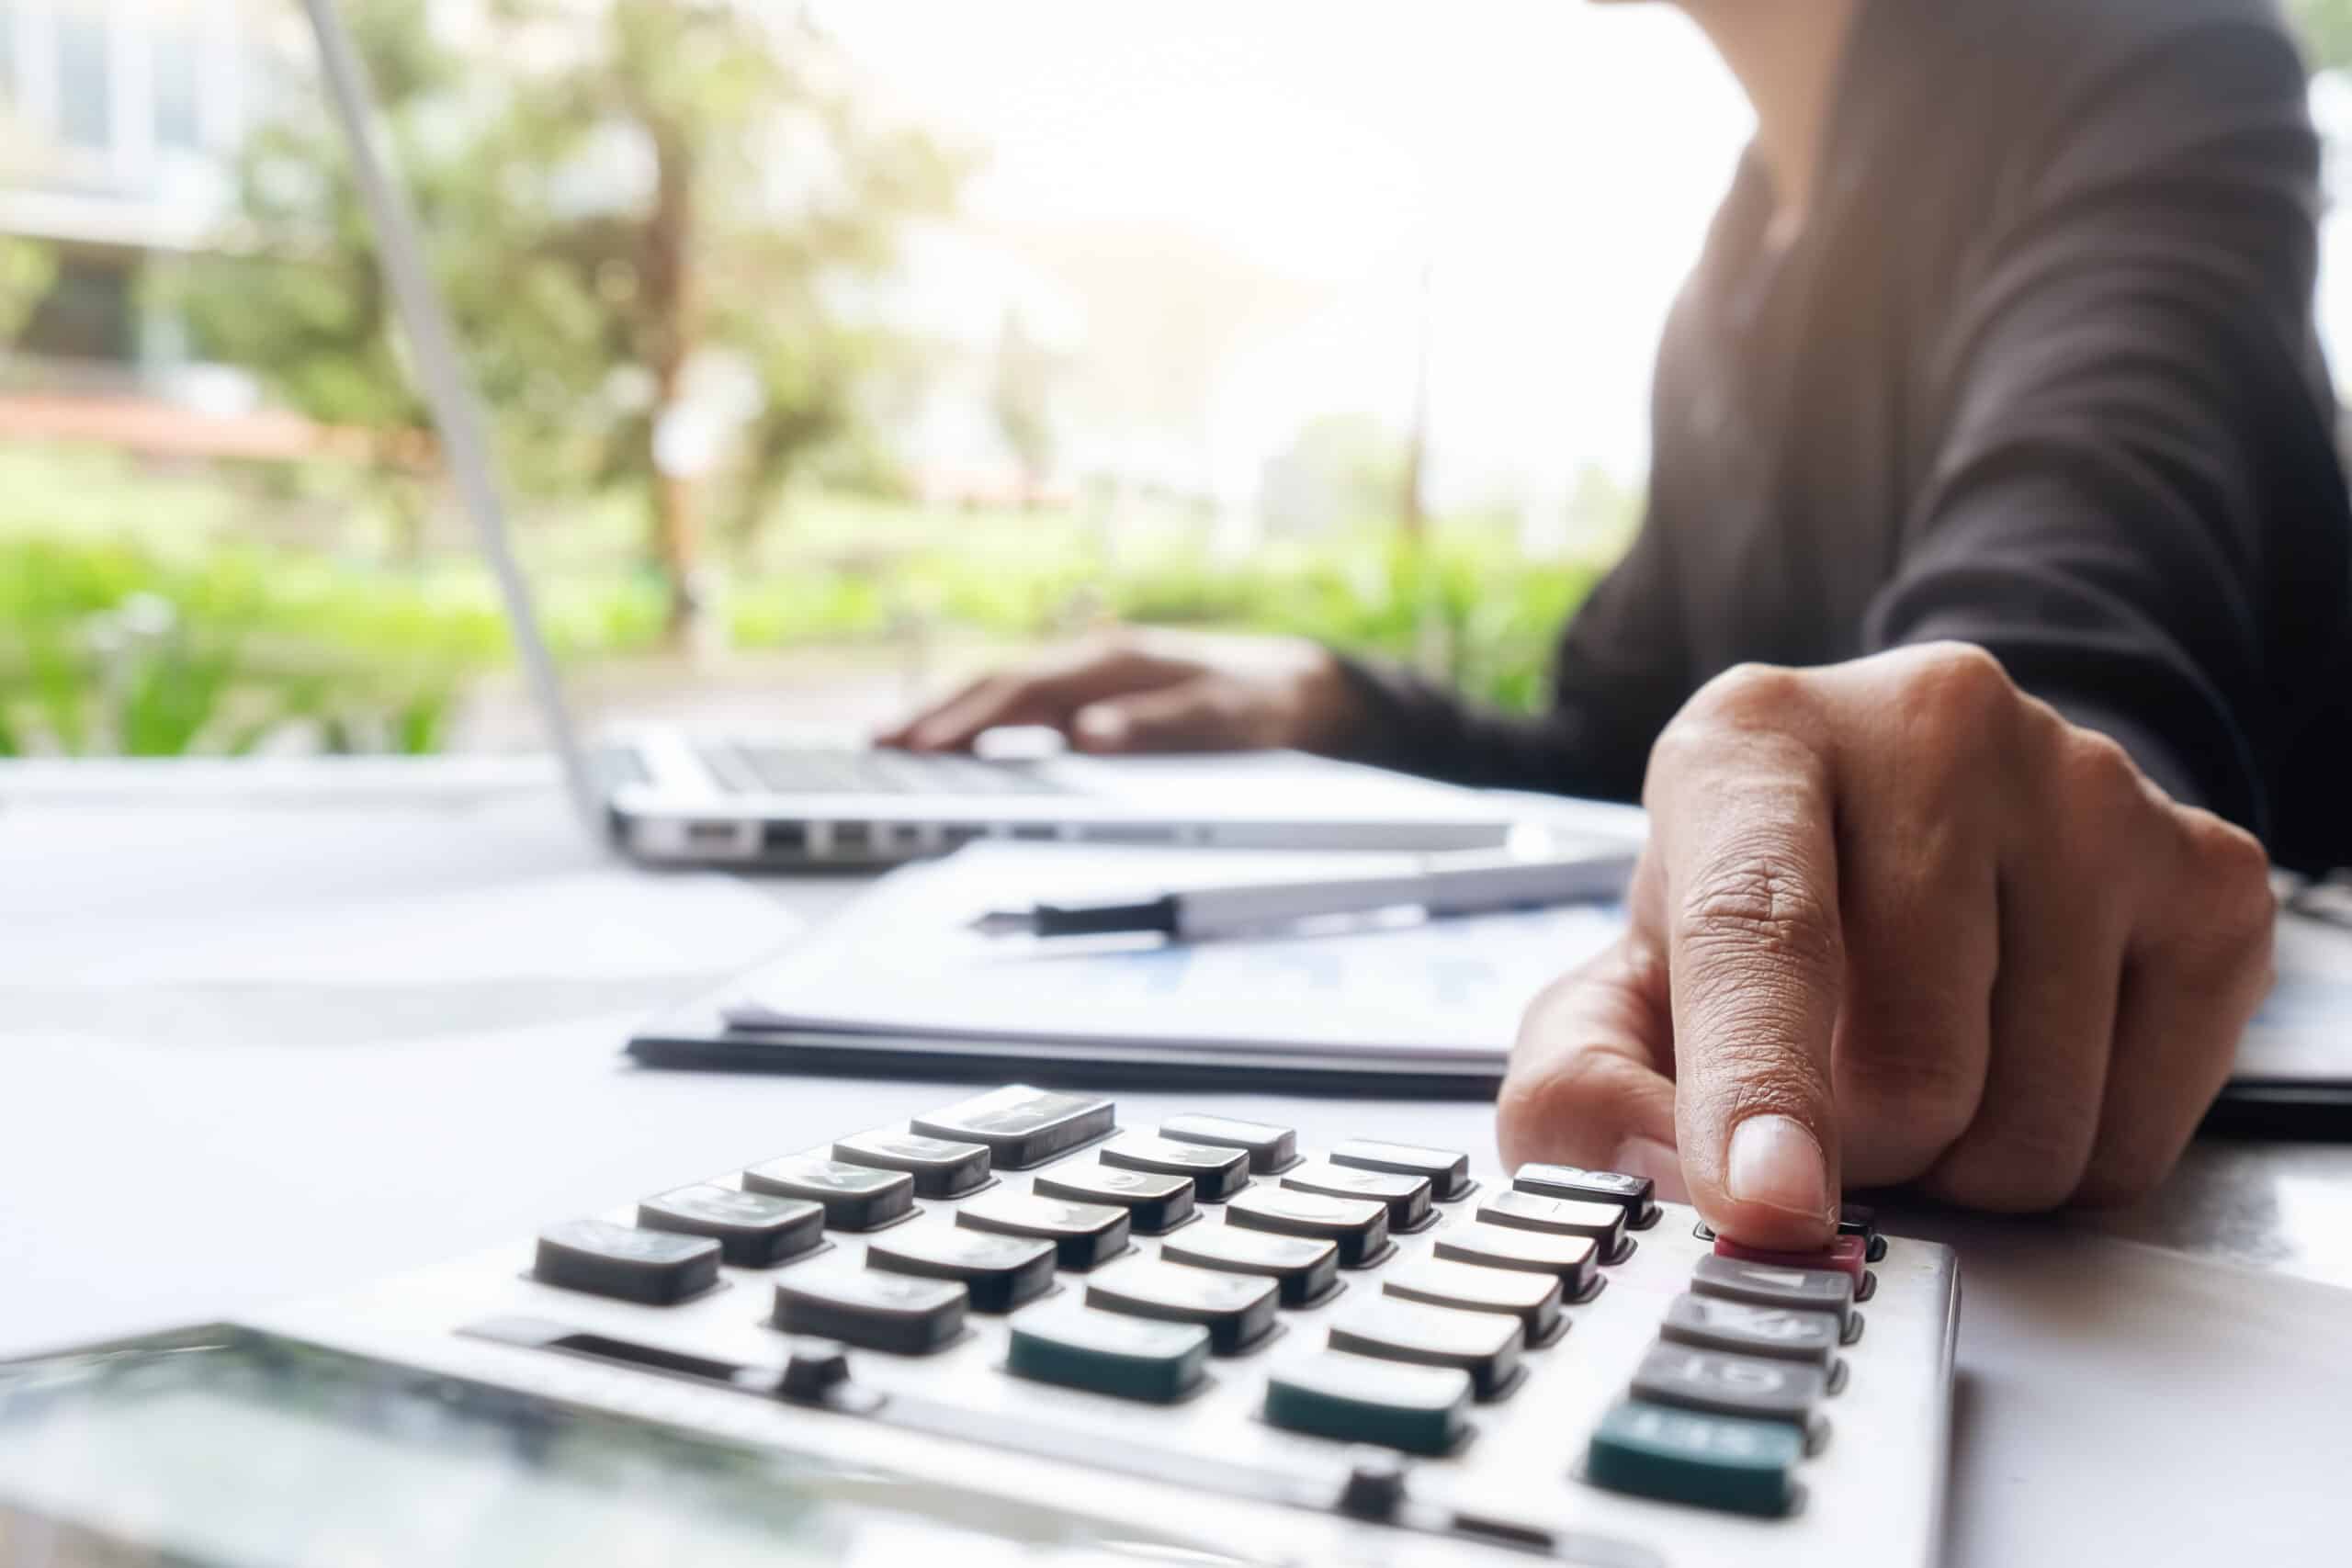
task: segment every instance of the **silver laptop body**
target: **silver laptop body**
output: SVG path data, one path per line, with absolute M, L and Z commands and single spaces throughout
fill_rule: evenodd
M 1472 792 L 1292 753 L 1239 758 L 1113 761 L 1069 757 L 1017 762 L 884 752 L 854 745 L 818 747 L 783 738 L 695 737 L 668 726 L 643 727 L 608 737 L 593 758 L 583 750 L 515 557 L 480 405 L 458 355 L 447 308 L 424 263 L 413 211 L 381 153 L 371 87 L 332 0 L 306 0 L 334 106 L 348 141 L 389 283 L 458 491 L 496 578 L 522 667 L 582 818 L 638 859 L 669 863 L 878 864 L 944 852 L 979 837 L 1260 848 L 1430 850 L 1497 846 L 1508 837 L 1512 818 L 1501 806 Z

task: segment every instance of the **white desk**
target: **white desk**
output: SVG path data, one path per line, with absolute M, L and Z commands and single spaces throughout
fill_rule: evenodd
M 962 1091 L 948 1085 L 654 1073 L 627 1066 L 616 1048 L 631 1019 L 705 987 L 857 891 L 840 877 L 751 883 L 632 873 L 601 862 L 581 843 L 536 765 L 374 765 L 198 771 L 169 794 L 141 770 L 0 769 L 0 1354 L 228 1314 L 530 1233 L 547 1221 L 933 1105 Z M 1895 1227 L 1961 1247 L 1965 1291 L 1953 1485 L 1953 1564 L 2344 1561 L 2339 1488 L 2352 1442 L 2352 1300 L 2310 1281 L 2352 1286 L 2352 1147 L 2201 1146 L 2152 1204 L 2095 1222 L 1996 1224 L 1948 1215 L 1903 1216 Z M 1124 1094 L 1135 1110 L 1182 1104 L 1451 1145 L 1493 1161 L 1490 1117 L 1481 1106 Z M 2114 1238 L 2158 1241 L 2212 1267 Z

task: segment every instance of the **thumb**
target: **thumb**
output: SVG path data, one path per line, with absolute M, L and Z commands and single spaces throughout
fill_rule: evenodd
M 1668 1201 L 1688 1201 L 1675 1151 L 1675 1086 L 1662 1070 L 1672 1059 L 1664 953 L 1637 930 L 1559 980 L 1536 998 L 1523 1020 L 1498 1101 L 1498 1139 L 1508 1168 L 1531 1160 L 1556 1161 L 1651 1178 Z
M 1226 750 L 1235 745 L 1238 725 L 1212 679 L 1198 678 L 1155 690 L 1136 693 L 1091 703 L 1076 713 L 1071 727 L 1072 739 L 1080 750 L 1091 752 L 1180 751 Z

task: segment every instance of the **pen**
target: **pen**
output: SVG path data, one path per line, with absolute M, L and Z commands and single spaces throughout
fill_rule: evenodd
M 1617 897 L 1625 888 L 1637 852 L 1614 845 L 1577 856 L 1527 859 L 1488 852 L 1426 857 L 1415 872 L 1183 889 L 1140 900 L 1079 904 L 1041 903 L 1026 909 L 992 911 L 972 921 L 972 929 L 989 935 L 1022 934 L 1046 937 L 1158 932 L 1178 942 L 1211 939 L 1307 919 L 1418 906 L 1432 918 Z

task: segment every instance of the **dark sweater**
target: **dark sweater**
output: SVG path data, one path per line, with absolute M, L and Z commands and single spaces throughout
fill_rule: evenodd
M 1530 720 L 1481 712 L 1404 676 L 1363 671 L 1377 713 L 1365 741 L 1370 759 L 1464 782 L 1634 799 L 1657 734 L 1702 682 L 1738 662 L 1814 666 L 1927 639 L 1961 639 L 1990 649 L 2023 687 L 2124 743 L 2158 783 L 2262 833 L 2281 864 L 2352 863 L 2352 511 L 2332 437 L 2336 410 L 2312 326 L 2321 169 L 2296 48 L 2266 0 L 1865 0 L 1847 48 L 1814 210 L 1803 237 L 1777 257 L 1766 243 L 1770 182 L 1753 153 L 1743 164 L 1668 328 L 1657 366 L 1648 513 L 1634 546 L 1565 630 L 1550 712 Z

